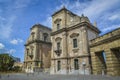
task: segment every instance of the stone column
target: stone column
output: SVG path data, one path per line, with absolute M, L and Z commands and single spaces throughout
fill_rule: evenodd
M 26 48 L 25 48 L 25 50 L 24 50 L 24 61 L 26 61 L 27 55 L 26 52 L 27 52 Z M 26 47 L 26 46 L 25 46 Z
M 105 51 L 106 55 L 107 59 L 106 57 L 107 69 L 107 74 L 109 75 L 116 76 L 120 76 L 120 65 L 118 61 L 117 60 L 116 55 L 115 57 L 114 52 L 109 49 L 106 49 Z
M 91 56 L 92 66 L 92 70 L 93 74 L 97 75 L 97 62 L 96 64 L 97 60 L 95 54 L 95 52 L 91 51 Z
M 88 45 L 88 41 L 87 30 L 86 26 L 83 26 L 81 30 L 82 30 L 82 34 L 81 32 L 82 38 L 82 47 L 83 45 L 82 50 L 82 55 L 86 57 L 83 57 L 83 60 L 86 64 L 86 68 L 85 68 L 90 75 L 90 70 L 91 72 L 90 68 L 91 70 L 89 61 L 90 59 L 90 55 L 88 50 L 89 46 Z
M 63 36 L 62 42 L 63 40 L 62 47 L 62 52 L 63 56 L 61 57 L 66 57 L 66 59 L 61 60 L 64 61 L 65 65 L 60 65 L 63 66 L 63 70 L 67 71 L 65 72 L 68 73 L 68 65 L 69 67 L 68 62 L 68 53 L 67 49 L 68 51 L 67 46 L 68 46 L 67 43 L 67 32 L 65 32 L 61 35 Z
M 110 75 L 114 75 L 114 68 L 112 58 L 112 53 L 110 49 L 105 49 L 106 56 L 106 60 L 107 70 L 107 74 Z
M 67 40 L 66 33 L 65 31 L 62 35 L 63 37 L 62 38 L 62 42 L 61 47 L 62 45 L 62 51 L 63 57 L 67 57 L 67 43 L 66 38 Z
M 34 52 L 33 57 L 34 55 L 34 60 L 37 60 L 38 58 L 37 53 L 38 55 L 38 49 L 39 51 L 38 47 L 38 43 L 33 44 L 35 45 L 34 48 L 33 54 Z
M 83 45 L 82 44 L 83 47 L 83 54 L 88 54 L 88 42 L 87 31 L 85 26 L 83 26 L 82 29 L 82 35 L 83 41 L 82 39 Z

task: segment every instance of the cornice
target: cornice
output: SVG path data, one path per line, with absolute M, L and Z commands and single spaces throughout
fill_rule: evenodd
M 85 26 L 93 30 L 98 33 L 100 33 L 100 31 L 95 27 L 89 23 L 87 22 L 81 22 L 83 23 L 79 23 L 75 25 L 65 28 L 63 28 L 57 31 L 52 32 L 51 35 L 52 36 L 53 36 L 60 33 L 65 31 L 69 31 L 80 27 Z
M 120 39 L 120 34 L 118 34 L 113 36 L 112 36 L 108 38 L 101 40 L 97 42 L 95 42 L 90 44 L 90 47 L 92 47 L 102 44 L 107 43 L 113 41 L 117 39 Z
M 36 27 L 40 28 L 44 28 L 49 30 L 53 30 L 52 29 L 48 27 L 41 24 L 37 24 L 33 25 L 30 29 L 31 30 Z
M 51 46 L 52 43 L 51 42 L 47 42 L 40 40 L 32 40 L 30 41 L 23 46 L 27 46 L 33 43 L 39 43 L 50 44 Z
M 64 57 L 52 58 L 50 59 L 52 60 L 65 59 L 77 58 L 86 57 L 90 57 L 90 55 L 88 54 L 86 55 L 75 56 L 69 57 Z

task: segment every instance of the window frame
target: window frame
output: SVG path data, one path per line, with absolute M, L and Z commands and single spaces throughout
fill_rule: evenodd
M 35 32 L 32 32 L 31 35 L 33 41 L 35 38 Z
M 27 57 L 29 53 L 29 49 L 27 47 L 26 51 Z
M 60 51 L 61 44 L 60 40 L 59 42 L 57 42 L 56 46 L 58 51 L 59 49 Z M 59 45 L 58 46 L 58 44 L 59 44 Z
M 79 59 L 74 59 L 74 70 L 79 70 Z
M 61 61 L 57 61 L 57 70 L 58 72 L 61 68 Z
M 78 48 L 78 39 L 76 37 L 72 39 L 72 44 L 73 42 L 72 46 L 73 44 L 73 48 Z M 77 40 L 76 41 L 76 42 L 73 41 Z
M 57 23 L 57 30 L 61 29 L 60 28 L 60 23 Z
M 46 42 L 48 41 L 48 33 L 43 33 L 43 41 Z

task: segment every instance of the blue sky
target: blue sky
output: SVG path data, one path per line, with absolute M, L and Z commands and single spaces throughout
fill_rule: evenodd
M 8 52 L 12 55 L 18 57 L 20 57 L 23 62 L 24 58 L 24 45 L 30 33 L 30 29 L 34 24 L 38 23 L 42 24 L 51 28 L 52 27 L 51 22 L 51 16 L 54 12 L 58 10 L 64 6 L 68 9 L 77 14 L 80 15 L 83 13 L 86 16 L 88 16 L 92 24 L 93 23 L 94 23 L 96 20 L 98 28 L 101 30 L 102 34 L 106 33 L 112 30 L 120 27 L 120 0 L 0 0 L 0 53 L 3 52 Z

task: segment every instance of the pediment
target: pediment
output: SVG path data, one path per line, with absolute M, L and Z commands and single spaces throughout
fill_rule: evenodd
M 54 40 L 57 41 L 61 41 L 62 38 L 60 37 L 58 37 Z
M 79 33 L 72 33 L 70 36 L 71 38 L 79 36 Z

